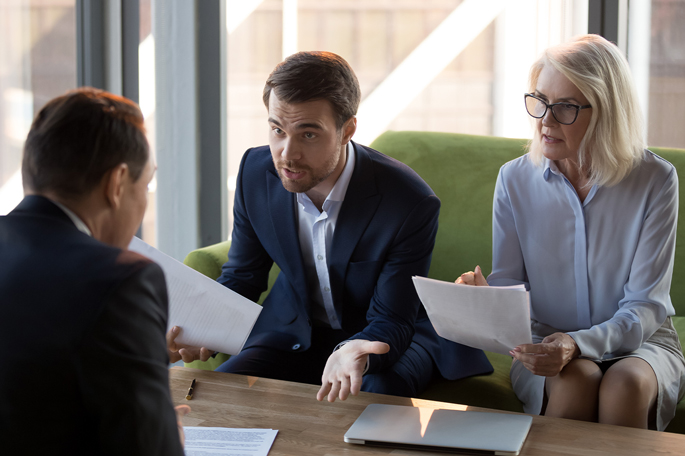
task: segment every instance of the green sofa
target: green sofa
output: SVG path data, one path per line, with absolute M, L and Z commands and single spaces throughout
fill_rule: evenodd
M 442 202 L 437 238 L 429 274 L 431 278 L 452 281 L 461 273 L 480 265 L 486 275 L 491 269 L 492 199 L 498 171 L 502 164 L 525 153 L 525 140 L 456 134 L 424 132 L 386 132 L 372 143 L 372 147 L 409 165 L 430 185 Z M 509 376 L 511 357 L 487 352 L 488 356 L 495 370 L 493 374 L 472 377 L 456 381 L 440 381 L 433 384 L 422 394 L 421 398 L 506 410 L 522 412 L 522 405 L 513 392 Z M 678 316 L 673 318 L 681 340 L 685 340 L 685 279 L 685 236 L 684 222 L 680 219 L 671 297 Z M 185 260 L 186 264 L 212 278 L 220 276 L 221 266 L 226 260 L 230 241 L 192 251 Z M 654 148 L 652 150 L 675 165 L 681 176 L 685 176 L 685 150 Z M 679 403 L 677 414 L 666 431 L 685 433 L 685 399 Z M 191 363 L 192 367 L 212 369 L 228 357 L 219 354 L 217 358 L 206 363 Z M 275 265 L 270 278 L 270 287 L 279 271 Z M 685 193 L 681 190 L 680 201 L 685 201 Z

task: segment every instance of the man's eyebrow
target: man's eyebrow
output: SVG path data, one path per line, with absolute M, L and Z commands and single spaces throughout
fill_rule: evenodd
M 302 123 L 297 125 L 296 124 L 295 129 L 300 130 L 308 129 L 323 130 L 323 127 L 317 123 Z M 282 126 L 279 121 L 269 116 L 268 121 L 268 122 L 273 124 L 281 128 L 282 128 Z
M 304 123 L 296 125 L 296 129 L 300 130 L 305 129 L 310 129 L 323 130 L 323 129 L 320 124 L 314 123 Z

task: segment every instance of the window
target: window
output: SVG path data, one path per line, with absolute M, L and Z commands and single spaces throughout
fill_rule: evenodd
M 362 90 L 362 102 L 358 116 L 358 130 L 353 139 L 367 145 L 385 130 L 419 130 L 517 137 L 530 137 L 530 123 L 523 104 L 523 95 L 526 91 L 529 67 L 544 48 L 587 31 L 588 1 L 554 0 L 519 2 L 486 2 L 478 0 L 395 0 L 391 1 L 341 0 L 246 0 L 227 3 L 228 57 L 227 70 L 227 117 L 229 202 L 231 206 L 240 159 L 247 148 L 268 143 L 265 107 L 262 103 L 262 89 L 267 76 L 284 57 L 300 50 L 324 50 L 337 53 L 348 61 L 358 76 Z
M 0 215 L 8 214 L 23 198 L 20 169 L 23 145 L 35 114 L 49 99 L 76 87 L 76 47 L 75 0 L 15 0 L 0 3 Z
M 685 148 L 685 111 L 685 26 L 685 0 L 651 0 L 651 29 L 647 36 L 649 45 L 648 116 L 648 145 L 655 146 Z

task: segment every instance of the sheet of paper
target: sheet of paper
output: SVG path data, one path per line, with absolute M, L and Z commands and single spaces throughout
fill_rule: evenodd
M 176 325 L 182 327 L 182 331 L 176 340 L 180 343 L 195 346 L 204 346 L 211 350 L 233 355 L 239 353 L 251 331 L 261 311 L 262 307 L 233 291 L 154 248 L 135 236 L 130 244 L 129 249 L 147 257 L 159 264 L 165 274 L 169 298 L 169 312 L 168 329 Z
M 184 427 L 185 439 L 185 456 L 194 456 L 226 455 L 235 456 L 267 456 L 279 430 L 265 429 L 247 429 L 212 427 Z
M 469 346 L 507 355 L 516 345 L 532 343 L 530 323 L 529 294 L 523 285 L 511 287 L 500 287 L 472 286 L 419 277 L 412 277 L 416 290 L 438 335 L 446 339 Z

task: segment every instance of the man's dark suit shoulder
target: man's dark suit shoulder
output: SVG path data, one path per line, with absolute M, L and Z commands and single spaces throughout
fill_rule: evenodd
M 22 447 L 22 454 L 90 454 L 106 450 L 121 454 L 182 454 L 168 392 L 167 356 L 164 337 L 167 319 L 166 283 L 160 267 L 143 256 L 106 245 L 77 230 L 66 215 L 46 198 L 27 197 L 14 212 L 0 219 L 0 256 L 3 260 L 3 272 L 0 276 L 0 309 L 2 313 L 0 345 L 15 348 L 7 351 L 0 374 L 0 390 L 13 392 L 0 400 L 0 439 L 22 445 L 31 440 L 31 447 Z M 42 429 L 38 439 L 34 434 L 35 425 Z

